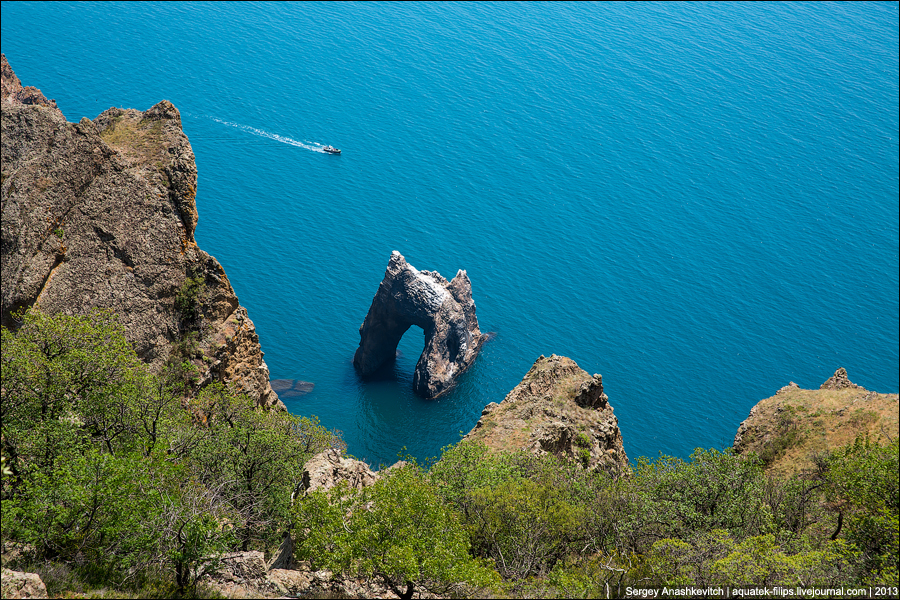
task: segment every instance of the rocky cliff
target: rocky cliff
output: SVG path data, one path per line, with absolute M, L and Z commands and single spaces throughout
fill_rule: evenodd
M 93 119 L 68 124 L 60 111 L 34 87 L 24 88 L 2 56 L 2 268 L 2 324 L 14 328 L 16 310 L 37 305 L 46 312 L 83 313 L 97 307 L 113 310 L 120 318 L 138 355 L 155 369 L 161 368 L 176 347 L 189 334 L 187 357 L 199 369 L 199 385 L 215 380 L 228 381 L 263 405 L 283 406 L 269 384 L 269 375 L 253 324 L 239 301 L 221 265 L 195 244 L 197 171 L 191 146 L 182 129 L 179 111 L 165 99 L 146 111 L 112 108 Z
M 463 440 L 480 440 L 493 450 L 516 450 L 523 449 L 537 453 L 550 453 L 580 462 L 587 468 L 622 474 L 628 472 L 628 462 L 617 420 L 602 386 L 602 377 L 597 374 L 591 376 L 569 358 L 552 355 L 548 357 L 540 356 L 523 379 L 506 397 L 501 404 L 491 403 L 484 410 L 475 428 L 465 436 Z
M 360 330 L 361 341 L 354 357 L 354 364 L 363 376 L 370 375 L 395 357 L 397 346 L 404 333 L 414 324 L 425 331 L 425 346 L 415 368 L 413 383 L 415 392 L 424 397 L 431 398 L 441 395 L 452 387 L 457 377 L 473 363 L 485 339 L 479 329 L 470 281 L 465 271 L 459 270 L 453 280 L 449 282 L 437 272 L 420 271 L 409 265 L 399 252 L 393 251 L 384 276 Z
M 771 472 L 783 475 L 790 475 L 813 467 L 813 455 L 851 443 L 858 436 L 867 435 L 874 440 L 895 439 L 900 433 L 900 396 L 869 391 L 849 380 L 846 370 L 840 367 L 818 390 L 803 389 L 793 382 L 778 390 L 774 396 L 760 401 L 751 409 L 748 418 L 741 423 L 735 437 L 733 447 L 736 453 L 754 452 L 762 458 Z

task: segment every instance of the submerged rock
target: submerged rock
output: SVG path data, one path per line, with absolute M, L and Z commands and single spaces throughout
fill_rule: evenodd
M 437 272 L 419 271 L 410 265 L 399 252 L 393 251 L 384 276 L 360 330 L 361 341 L 354 357 L 354 364 L 363 376 L 370 375 L 396 356 L 397 346 L 404 333 L 414 324 L 425 331 L 425 346 L 416 366 L 413 380 L 414 392 L 428 398 L 437 397 L 451 388 L 457 377 L 473 363 L 485 339 L 479 330 L 470 282 L 464 270 L 460 270 L 450 283 Z

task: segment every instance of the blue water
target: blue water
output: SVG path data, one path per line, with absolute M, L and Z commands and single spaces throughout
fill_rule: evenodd
M 727 447 L 752 405 L 791 381 L 814 388 L 843 365 L 854 382 L 882 392 L 898 392 L 898 4 L 874 4 L 212 4 L 2 3 L 2 50 L 23 82 L 55 98 L 70 122 L 116 106 L 146 109 L 165 97 L 179 108 L 198 161 L 198 244 L 220 260 L 257 327 L 272 376 L 315 382 L 312 393 L 285 401 L 292 412 L 319 415 L 324 424 L 342 430 L 351 453 L 374 464 L 393 462 L 402 447 L 419 458 L 430 457 L 473 426 L 486 403 L 502 400 L 540 354 L 569 355 L 590 373 L 599 372 L 620 422 L 628 455 L 688 454 L 695 447 Z M 395 248 L 418 268 L 470 275 L 481 329 L 498 332 L 452 394 L 432 402 L 411 395 L 411 377 L 424 338 L 415 327 L 403 338 L 393 378 L 361 383 L 351 364 L 360 325 Z M 344 149 L 341 157 L 320 153 L 322 143 Z

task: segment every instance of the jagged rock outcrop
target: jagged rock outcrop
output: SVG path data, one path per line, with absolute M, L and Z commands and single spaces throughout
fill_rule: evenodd
M 3 54 L 0 60 L 0 100 L 14 104 L 35 105 L 40 105 L 54 109 L 62 116 L 62 112 L 58 110 L 55 100 L 48 100 L 39 89 L 32 86 L 23 87 L 20 81 L 11 68 Z
M 360 330 L 361 341 L 354 357 L 354 364 L 363 376 L 370 375 L 396 356 L 397 345 L 405 332 L 414 324 L 425 331 L 425 347 L 416 365 L 413 382 L 415 392 L 424 397 L 433 398 L 449 390 L 457 377 L 473 363 L 485 339 L 479 330 L 470 282 L 465 270 L 460 270 L 450 283 L 437 272 L 419 271 L 410 265 L 399 252 L 393 251 L 384 276 Z
M 614 474 L 628 473 L 628 462 L 617 420 L 602 386 L 602 377 L 597 374 L 591 376 L 569 358 L 553 355 L 548 358 L 541 355 L 523 379 L 506 397 L 502 403 L 489 403 L 475 427 L 463 440 L 481 441 L 493 450 L 527 450 L 537 453 L 550 453 L 580 462 L 587 468 L 607 471 Z
M 863 387 L 853 383 L 849 379 L 846 371 L 843 367 L 839 367 L 833 375 L 820 386 L 820 389 L 838 390 L 845 389 L 857 389 L 864 390 Z
M 93 119 L 69 124 L 53 103 L 33 88 L 22 88 L 3 55 L 2 59 L 2 324 L 14 328 L 14 312 L 35 305 L 50 313 L 80 314 L 97 307 L 113 310 L 119 317 L 138 355 L 153 368 L 160 368 L 183 333 L 185 316 L 175 302 L 188 277 L 201 281 L 191 328 L 200 338 L 191 358 L 201 373 L 200 385 L 215 380 L 230 382 L 263 405 L 283 406 L 269 384 L 269 375 L 252 322 L 239 302 L 220 263 L 195 244 L 197 171 L 191 145 L 182 130 L 180 113 L 165 99 L 145 112 L 112 108 Z
M 733 449 L 738 454 L 754 452 L 761 457 L 768 470 L 779 475 L 789 475 L 813 468 L 815 454 L 829 451 L 852 442 L 859 436 L 867 436 L 873 440 L 887 441 L 900 435 L 900 395 L 873 392 L 850 382 L 845 369 L 840 368 L 816 390 L 801 389 L 794 381 L 779 389 L 774 396 L 762 400 L 752 407 L 747 418 L 740 425 L 734 438 Z
M 374 484 L 378 478 L 378 474 L 370 469 L 366 463 L 345 456 L 337 449 L 326 449 L 308 460 L 304 468 L 301 485 L 304 492 L 309 492 L 319 490 L 327 491 L 341 482 L 347 482 L 351 489 L 360 489 Z

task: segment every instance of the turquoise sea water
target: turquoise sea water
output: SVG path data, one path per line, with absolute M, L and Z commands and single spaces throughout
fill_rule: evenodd
M 2 49 L 21 80 L 56 100 L 70 122 L 115 106 L 146 109 L 165 97 L 179 107 L 199 168 L 197 241 L 222 263 L 259 332 L 272 377 L 310 380 L 313 392 L 285 402 L 292 412 L 319 415 L 325 425 L 343 430 L 350 452 L 375 464 L 393 462 L 402 446 L 419 459 L 434 455 L 473 426 L 486 403 L 502 400 L 540 354 L 567 354 L 590 373 L 599 372 L 620 422 L 628 455 L 688 454 L 695 446 L 727 447 L 751 406 L 790 381 L 815 388 L 840 366 L 869 390 L 898 392 L 898 4 L 307 4 L 2 3 Z M 415 327 L 404 338 L 392 378 L 362 383 L 351 366 L 361 323 L 395 248 L 419 269 L 437 270 L 450 279 L 460 267 L 470 274 L 481 329 L 498 333 L 452 393 L 433 402 L 411 393 L 412 372 L 424 338 Z M 323 143 L 344 149 L 340 157 L 321 153 Z

